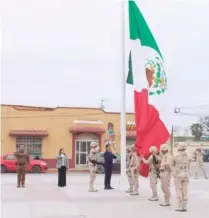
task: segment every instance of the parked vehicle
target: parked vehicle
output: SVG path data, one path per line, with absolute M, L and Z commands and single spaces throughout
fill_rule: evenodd
M 209 149 L 204 149 L 202 150 L 206 153 L 205 154 L 203 158 L 204 163 L 205 162 L 209 162 Z M 196 161 L 196 157 L 195 154 L 193 154 L 192 159 L 192 161 Z
M 1 173 L 14 172 L 16 172 L 16 168 L 17 168 L 15 156 L 12 154 L 7 154 L 1 157 Z M 48 164 L 44 161 L 35 159 L 30 156 L 30 162 L 27 166 L 27 172 L 37 173 L 46 172 L 48 168 L 47 165 Z
M 114 162 L 113 168 L 113 172 L 116 173 L 120 173 L 120 169 L 121 165 L 120 160 L 120 155 L 118 154 L 116 154 L 117 158 Z M 97 169 L 97 173 L 99 174 L 103 174 L 104 172 L 104 167 L 101 163 L 100 165 L 98 165 Z M 102 152 L 98 154 L 98 159 L 97 157 L 98 162 L 103 163 L 104 163 L 104 156 L 103 158 L 104 153 Z
M 209 149 L 204 149 L 205 154 L 203 160 L 205 162 L 209 162 Z

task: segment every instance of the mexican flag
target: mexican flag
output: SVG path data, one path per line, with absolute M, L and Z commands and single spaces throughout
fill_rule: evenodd
M 167 75 L 164 66 L 164 62 L 162 54 L 154 38 L 152 33 L 147 24 L 135 1 L 129 1 L 129 30 L 130 42 L 129 65 L 129 70 L 127 79 L 127 83 L 134 86 L 135 117 L 136 131 L 136 147 L 138 155 L 149 156 L 149 148 L 154 145 L 159 149 L 161 145 L 165 143 L 169 140 L 172 126 L 170 113 L 169 113 L 167 105 L 169 104 L 168 87 Z M 141 163 L 141 174 L 144 176 L 148 176 L 148 167 Z

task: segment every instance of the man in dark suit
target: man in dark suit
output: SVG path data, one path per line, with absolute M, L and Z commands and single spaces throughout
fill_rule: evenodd
M 105 174 L 104 187 L 105 185 L 104 189 L 107 190 L 113 189 L 110 184 L 111 183 L 111 179 L 113 164 L 113 160 L 117 158 L 117 156 L 113 154 L 111 150 L 111 146 L 110 143 L 107 143 L 106 146 L 106 151 L 104 153 L 104 162 Z

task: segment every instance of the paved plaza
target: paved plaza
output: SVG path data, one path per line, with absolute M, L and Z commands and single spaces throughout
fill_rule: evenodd
M 171 207 L 160 207 L 158 202 L 150 202 L 147 200 L 151 193 L 149 188 L 148 179 L 140 177 L 140 196 L 130 196 L 120 189 L 120 175 L 113 175 L 112 181 L 112 185 L 116 189 L 105 191 L 103 188 L 103 175 L 97 175 L 95 187 L 99 189 L 99 193 L 88 193 L 88 182 L 89 178 L 87 173 L 73 173 L 69 172 L 67 178 L 67 187 L 63 188 L 57 187 L 57 173 L 39 174 L 27 174 L 26 188 L 16 189 L 16 174 L 2 174 L 1 180 L 2 184 L 1 193 L 1 205 L 2 209 L 1 212 L 2 218 L 88 218 L 137 218 L 141 217 L 150 218 L 166 217 L 173 218 L 177 215 L 180 217 L 190 218 L 205 217 L 205 218 L 209 216 L 209 180 L 206 180 L 202 177 L 197 180 L 191 179 L 189 189 L 189 209 L 187 213 L 183 213 L 175 212 L 176 201 L 174 189 L 172 184 L 172 194 Z M 161 191 L 159 186 L 160 199 L 163 199 Z M 207 171 L 209 174 L 209 168 L 207 164 Z

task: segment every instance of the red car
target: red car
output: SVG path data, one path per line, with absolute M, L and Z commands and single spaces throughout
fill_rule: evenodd
M 14 155 L 12 154 L 8 154 L 1 157 L 1 173 L 12 172 L 16 172 L 16 160 Z M 37 173 L 46 172 L 47 170 L 47 163 L 45 161 L 33 159 L 30 155 L 30 162 L 27 166 L 27 172 Z

